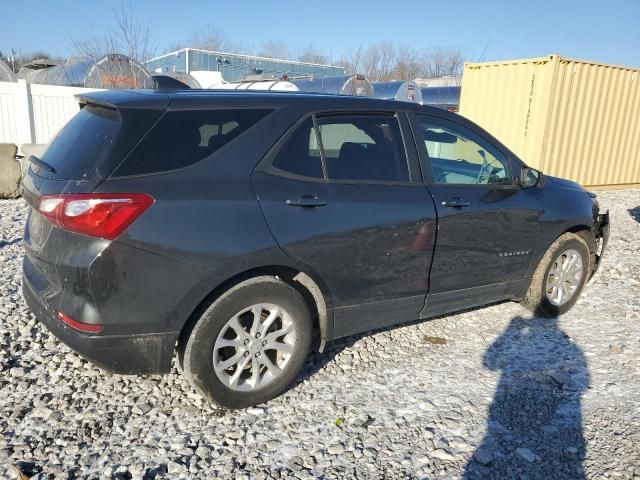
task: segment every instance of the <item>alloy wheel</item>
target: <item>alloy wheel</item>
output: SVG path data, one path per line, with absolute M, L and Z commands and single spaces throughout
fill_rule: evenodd
M 295 350 L 296 334 L 295 324 L 289 313 L 278 305 L 267 303 L 258 303 L 241 311 L 228 320 L 216 339 L 213 352 L 213 364 L 216 375 L 225 386 L 235 391 L 253 391 L 264 387 L 280 376 L 290 360 Z
M 565 304 L 574 296 L 580 285 L 584 274 L 584 268 L 581 254 L 576 249 L 568 249 L 560 254 L 553 263 L 549 272 L 546 283 L 546 295 L 548 299 L 553 305 L 558 306 Z

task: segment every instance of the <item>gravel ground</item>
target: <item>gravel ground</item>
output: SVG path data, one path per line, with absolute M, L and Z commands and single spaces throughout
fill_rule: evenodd
M 312 355 L 300 380 L 288 393 L 260 407 L 234 412 L 221 411 L 203 402 L 176 370 L 164 377 L 135 377 L 108 375 L 73 353 L 38 324 L 23 302 L 20 286 L 21 239 L 26 210 L 23 201 L 0 201 L 0 477 L 18 478 L 17 465 L 36 478 L 176 478 L 180 477 L 273 478 L 640 478 L 640 189 L 599 193 L 601 204 L 611 209 L 613 230 L 606 261 L 573 310 L 558 320 L 535 319 L 517 304 L 507 303 L 330 343 L 324 355 Z

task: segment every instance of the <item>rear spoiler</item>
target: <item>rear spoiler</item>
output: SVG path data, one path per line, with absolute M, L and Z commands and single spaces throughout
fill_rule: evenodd
M 162 92 L 151 90 L 106 90 L 83 93 L 73 96 L 81 106 L 89 104 L 117 110 L 125 108 L 164 110 L 168 107 L 170 100 L 169 96 Z

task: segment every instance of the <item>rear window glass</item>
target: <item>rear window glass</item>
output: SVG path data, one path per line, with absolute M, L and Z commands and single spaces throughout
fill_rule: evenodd
M 167 112 L 158 123 L 144 138 L 114 174 L 119 176 L 152 173 L 181 168 L 198 162 L 236 138 L 272 111 L 261 109 L 252 110 L 244 109 L 242 110 L 208 110 Z
M 55 169 L 55 178 L 64 179 L 81 179 L 90 175 L 98 163 L 108 154 L 112 147 L 121 124 L 121 119 L 116 111 L 100 107 L 86 106 L 79 111 L 53 139 L 41 159 Z

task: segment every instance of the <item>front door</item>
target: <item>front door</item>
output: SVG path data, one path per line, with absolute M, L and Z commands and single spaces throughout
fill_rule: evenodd
M 436 205 L 438 216 L 438 228 L 435 254 L 431 272 L 430 304 L 437 311 L 443 303 L 453 302 L 457 309 L 475 304 L 508 298 L 520 290 L 525 282 L 539 237 L 539 213 L 535 190 L 520 188 L 514 180 L 514 169 L 507 153 L 483 136 L 480 130 L 436 116 L 416 115 L 414 119 L 414 129 L 422 156 L 430 173 L 428 187 Z
M 401 131 L 401 117 L 394 112 L 373 114 L 357 113 L 322 115 L 304 120 L 286 139 L 270 165 L 255 172 L 253 180 L 264 214 L 276 240 L 285 253 L 309 267 L 323 280 L 330 292 L 334 318 L 334 337 L 343 336 L 353 332 L 418 318 L 428 287 L 428 280 L 435 235 L 435 209 L 430 195 L 409 160 L 415 161 L 415 155 L 407 155 Z

